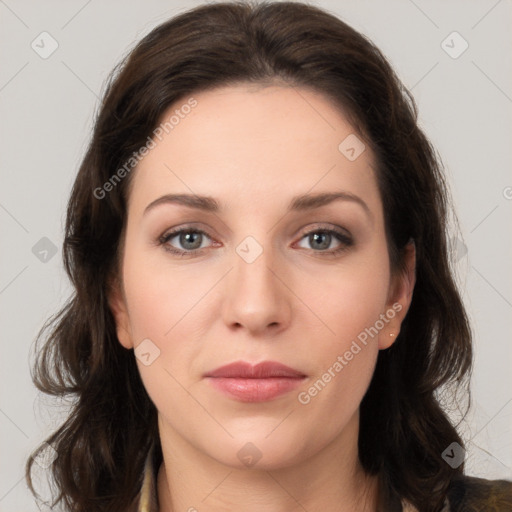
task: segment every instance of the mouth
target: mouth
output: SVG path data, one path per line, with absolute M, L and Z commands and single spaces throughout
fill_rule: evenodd
M 255 365 L 243 361 L 239 361 L 221 367 L 205 374 L 204 377 L 213 388 L 233 399 L 243 402 L 260 402 L 269 401 L 276 398 L 297 388 L 308 377 L 304 373 L 277 362 L 265 361 Z

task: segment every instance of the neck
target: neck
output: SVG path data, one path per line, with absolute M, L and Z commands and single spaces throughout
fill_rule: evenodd
M 265 469 L 232 467 L 221 463 L 191 445 L 159 419 L 160 436 L 163 455 L 163 462 L 158 473 L 157 488 L 160 512 L 194 511 L 217 512 L 229 510 L 243 510 L 247 512 L 259 512 L 263 510 L 270 512 L 318 512 L 322 511 L 351 512 L 375 512 L 377 508 L 377 478 L 367 476 L 360 465 L 357 454 L 357 442 L 359 418 L 357 413 L 338 437 L 319 452 L 292 466 Z

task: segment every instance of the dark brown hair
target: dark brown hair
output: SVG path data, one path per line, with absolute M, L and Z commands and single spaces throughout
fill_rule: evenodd
M 470 327 L 451 270 L 447 240 L 448 197 L 439 158 L 418 125 L 415 101 L 396 75 L 383 55 L 368 39 L 328 12 L 301 2 L 228 2 L 200 6 L 166 21 L 144 37 L 110 77 L 97 118 L 88 150 L 81 164 L 68 205 L 63 255 L 65 267 L 75 291 L 63 309 L 44 325 L 38 337 L 33 379 L 39 390 L 57 397 L 72 397 L 73 405 L 65 423 L 46 440 L 59 454 L 50 469 L 57 492 L 53 500 L 73 512 L 118 511 L 128 508 L 140 488 L 144 461 L 152 442 L 158 445 L 157 413 L 141 382 L 133 352 L 125 350 L 117 340 L 114 320 L 108 305 L 109 285 L 118 272 L 131 173 L 113 185 L 103 199 L 97 193 L 147 140 L 165 112 L 173 104 L 194 93 L 216 87 L 244 83 L 310 88 L 323 94 L 341 108 L 356 131 L 375 154 L 377 177 L 383 204 L 392 271 L 401 271 L 404 245 L 413 238 L 417 255 L 416 284 L 412 302 L 396 342 L 387 350 L 380 351 L 374 376 L 360 407 L 359 458 L 367 473 L 379 475 L 381 506 L 405 497 L 423 512 L 439 512 L 451 480 L 463 472 L 463 465 L 453 470 L 440 455 L 453 442 L 464 444 L 438 401 L 439 389 L 465 389 L 472 359 Z M 33 459 L 27 461 L 27 479 L 32 490 Z

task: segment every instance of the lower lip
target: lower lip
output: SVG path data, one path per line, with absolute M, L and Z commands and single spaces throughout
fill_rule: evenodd
M 268 378 L 224 378 L 220 377 L 216 378 L 208 377 L 207 379 L 213 387 L 221 391 L 236 400 L 243 402 L 262 402 L 271 400 L 295 389 L 302 383 L 305 377 L 295 378 L 276 377 Z

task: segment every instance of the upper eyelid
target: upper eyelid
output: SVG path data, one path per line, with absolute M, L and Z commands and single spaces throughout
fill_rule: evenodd
M 193 224 L 187 224 L 174 228 L 170 228 L 166 230 L 162 233 L 162 236 L 166 236 L 168 234 L 174 234 L 186 231 L 200 232 L 207 235 L 211 237 L 208 229 L 197 227 Z M 330 230 L 335 231 L 339 229 L 344 231 L 351 235 L 350 231 L 348 229 L 341 226 L 329 226 L 324 223 L 313 223 L 313 227 L 307 227 L 300 230 L 300 232 L 305 234 L 309 233 L 313 231 Z

